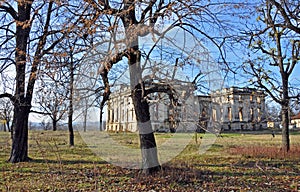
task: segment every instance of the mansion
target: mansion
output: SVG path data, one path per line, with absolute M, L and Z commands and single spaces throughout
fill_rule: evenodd
M 266 96 L 263 91 L 251 88 L 244 88 L 232 87 L 230 88 L 226 88 L 212 92 L 209 96 L 198 96 L 200 109 L 199 108 L 200 115 L 199 122 L 199 126 L 206 127 L 209 121 L 217 123 L 221 130 L 256 130 L 261 129 L 267 127 L 265 101 Z
M 158 93 L 149 97 L 149 103 L 152 127 L 154 131 L 164 130 L 165 131 L 175 131 L 180 124 L 185 127 L 184 131 L 196 131 L 205 130 L 213 124 L 218 129 L 226 131 L 235 130 L 257 130 L 267 127 L 265 107 L 265 94 L 259 90 L 251 88 L 240 88 L 236 87 L 226 88 L 212 92 L 208 95 L 195 95 L 194 93 L 190 94 L 189 91 L 191 86 L 184 86 L 185 88 L 177 89 L 181 98 L 179 104 L 176 106 L 171 106 L 167 95 L 163 93 Z M 106 127 L 106 131 L 125 132 L 123 131 L 136 132 L 137 130 L 137 126 L 133 103 L 132 101 L 130 88 L 127 86 L 122 86 L 111 94 L 108 101 Z

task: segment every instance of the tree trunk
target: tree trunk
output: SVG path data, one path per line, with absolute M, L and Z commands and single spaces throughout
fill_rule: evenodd
M 142 71 L 140 65 L 140 59 L 141 59 L 139 50 L 135 46 L 135 51 L 133 51 L 129 57 L 130 58 L 129 62 L 130 68 L 130 84 L 132 92 L 132 96 L 133 104 L 135 109 L 137 124 L 139 132 L 140 146 L 142 158 L 142 167 L 143 173 L 147 174 L 151 174 L 160 170 L 161 168 L 158 159 L 156 142 L 152 128 L 151 122 L 150 118 L 149 105 L 147 101 L 143 96 L 144 90 L 143 92 L 144 86 L 142 80 Z
M 71 123 L 73 122 L 69 123 L 68 127 L 69 125 L 69 144 L 70 146 L 74 146 L 74 133 L 72 125 L 69 124 L 73 124 Z
M 53 128 L 52 126 L 53 130 L 53 131 L 57 131 L 57 120 L 55 119 L 52 120 L 52 124 Z
M 140 145 L 142 157 L 142 168 L 144 173 L 147 174 L 151 174 L 159 170 L 160 170 L 160 165 L 158 160 L 156 143 L 150 119 L 149 106 L 148 102 L 144 99 L 142 97 L 142 92 L 138 86 L 137 89 L 133 90 L 133 102 L 135 109 L 136 116 L 139 133 Z
M 11 132 L 11 129 L 9 119 L 6 120 L 6 125 L 9 132 Z
M 100 131 L 104 130 L 103 127 L 103 109 L 101 106 L 100 110 L 100 114 L 99 117 L 100 121 L 99 128 Z
M 84 132 L 86 132 L 87 128 L 87 112 L 88 108 L 87 99 L 85 99 L 85 103 L 84 114 L 84 124 L 83 129 L 84 127 Z
M 29 37 L 30 30 L 30 26 L 28 26 L 28 21 L 30 21 L 30 15 L 32 2 L 18 2 L 18 20 L 16 23 L 16 31 L 15 35 L 16 39 L 16 49 L 15 53 L 16 69 L 16 82 L 15 95 L 14 108 L 12 140 L 12 147 L 9 162 L 15 163 L 29 160 L 28 153 L 28 121 L 31 105 L 32 94 L 32 90 L 28 88 L 27 89 L 28 94 L 25 94 L 25 79 L 27 56 L 27 45 Z
M 281 104 L 282 109 L 281 114 L 282 112 L 282 150 L 286 152 L 288 152 L 290 149 L 289 129 L 289 105 L 288 88 L 288 77 L 287 77 L 284 75 L 282 75 L 283 88 L 282 105 Z
M 289 131 L 289 122 L 288 107 L 284 106 L 281 107 L 283 107 L 282 110 L 282 147 L 283 151 L 288 152 L 290 150 L 290 146 Z
M 69 107 L 68 122 L 69 138 L 69 144 L 70 146 L 74 146 L 74 133 L 72 124 L 73 116 L 73 107 L 72 96 L 70 96 Z
M 102 100 L 100 104 L 100 131 L 105 130 L 105 127 L 103 127 L 103 111 L 105 104 L 109 99 L 110 93 L 111 93 L 110 88 L 110 86 L 108 76 L 108 71 L 107 69 L 103 69 L 102 74 L 101 72 L 101 76 L 105 86 L 105 89 L 103 95 Z
M 121 17 L 122 22 L 125 28 L 127 49 L 128 53 L 126 57 L 127 57 L 129 66 L 131 95 L 132 98 L 136 116 L 137 124 L 139 132 L 140 146 L 142 158 L 142 169 L 144 173 L 149 174 L 156 172 L 161 169 L 158 159 L 156 143 L 154 135 L 152 128 L 150 117 L 149 106 L 144 94 L 145 90 L 142 77 L 141 60 L 141 54 L 139 48 L 139 36 L 134 25 L 138 24 L 135 13 L 135 1 L 129 0 L 125 1 L 123 10 L 128 10 Z
M 71 54 L 70 71 L 70 79 L 69 90 L 70 88 L 69 103 L 68 120 L 69 139 L 69 144 L 70 146 L 74 146 L 74 134 L 72 120 L 73 122 L 73 99 L 74 81 L 74 68 L 73 57 Z
M 30 160 L 28 156 L 28 121 L 30 109 L 30 107 L 26 106 L 21 106 L 17 105 L 14 110 L 13 129 L 13 135 L 12 148 L 9 160 L 9 162 L 13 163 L 22 162 Z
M 13 132 L 14 128 L 14 123 L 13 121 L 12 124 L 10 132 L 11 139 L 13 142 L 13 136 L 14 130 Z M 13 120 L 14 121 L 14 117 Z

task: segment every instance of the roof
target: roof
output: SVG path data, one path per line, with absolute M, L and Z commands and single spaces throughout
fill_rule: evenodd
M 296 115 L 291 117 L 291 119 L 300 119 L 300 113 L 299 113 Z

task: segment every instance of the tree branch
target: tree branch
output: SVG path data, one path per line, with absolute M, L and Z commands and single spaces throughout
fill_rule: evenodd
M 12 94 L 6 93 L 2 93 L 4 94 L 0 94 L 0 99 L 3 98 L 9 98 L 13 103 L 17 100 L 16 99 Z
M 151 0 L 148 5 L 143 11 L 141 14 L 141 19 L 139 19 L 143 22 L 145 19 L 145 17 L 149 11 L 152 11 L 152 8 L 154 4 L 155 4 L 157 0 Z
M 264 89 L 270 96 L 274 101 L 280 104 L 282 103 L 282 101 L 276 97 L 270 89 L 266 86 L 264 84 L 262 81 L 260 73 L 259 75 L 256 68 L 255 68 L 253 63 L 250 63 L 251 69 L 254 74 L 253 74 L 256 79 L 257 77 L 257 82 L 258 86 Z
M 169 84 L 161 83 L 151 83 L 153 86 L 149 88 L 144 91 L 144 97 L 150 94 L 155 93 L 164 93 L 168 94 L 170 101 L 175 105 L 179 104 L 178 103 L 178 99 L 176 97 L 176 90 L 172 88 Z
M 294 96 L 289 96 L 289 99 L 300 99 L 300 92 L 298 95 Z
M 9 3 L 5 2 L 5 4 L 8 6 L 0 5 L 0 11 L 1 13 L 1 9 L 5 12 L 10 14 L 11 16 L 14 20 L 18 20 L 18 15 L 16 11 L 14 9 Z
M 288 28 L 294 31 L 299 34 L 300 34 L 300 28 L 293 25 L 288 15 L 280 3 L 279 3 L 274 0 L 270 0 L 271 4 L 273 4 L 280 12 L 285 21 L 286 24 L 284 25 Z
M 11 65 L 14 64 L 16 64 L 14 60 L 10 58 L 0 58 L 0 61 L 6 61 L 4 63 L 0 68 L 0 73 L 1 73 Z M 10 64 L 6 64 L 7 60 L 8 61 L 12 62 Z
M 30 113 L 33 113 L 43 115 L 50 115 L 52 114 L 47 112 L 43 112 L 32 110 L 30 110 Z

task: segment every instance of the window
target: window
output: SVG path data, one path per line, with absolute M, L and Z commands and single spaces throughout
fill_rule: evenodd
M 243 108 L 239 108 L 239 120 L 242 121 L 243 121 Z
M 217 121 L 217 114 L 216 109 L 213 109 L 212 112 L 212 119 L 213 121 Z
M 122 109 L 121 118 L 122 121 L 124 121 L 125 117 L 125 111 L 126 110 Z
M 253 95 L 250 95 L 250 101 L 253 101 Z
M 114 113 L 112 109 L 111 112 L 111 122 L 114 122 L 115 118 L 114 120 Z
M 131 119 L 134 120 L 134 109 L 132 107 L 131 112 Z
M 232 121 L 232 112 L 231 107 L 228 107 L 228 120 L 231 121 Z
M 115 122 L 118 122 L 120 120 L 119 113 L 119 108 L 117 108 L 116 111 L 116 117 Z
M 108 122 L 111 122 L 111 110 L 109 110 L 108 115 Z

